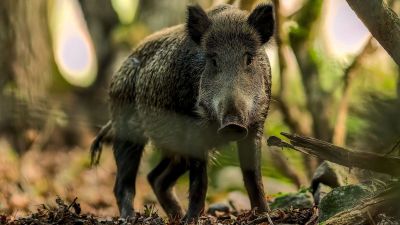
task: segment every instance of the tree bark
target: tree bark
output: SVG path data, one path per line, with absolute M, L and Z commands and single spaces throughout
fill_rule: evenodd
M 396 13 L 382 0 L 347 0 L 347 2 L 361 20 L 366 26 L 374 37 L 383 47 L 398 65 L 400 65 L 400 20 Z
M 50 83 L 51 63 L 51 51 L 48 47 L 50 42 L 50 38 L 48 30 L 47 17 L 47 0 L 27 1 L 4 0 L 0 5 L 0 26 L 1 30 L 0 41 L 0 49 L 2 53 L 0 57 L 1 72 L 5 71 L 4 77 L 8 79 L 2 82 L 3 86 L 12 81 L 19 88 L 18 91 L 22 98 L 32 101 L 38 98 L 45 96 L 46 90 Z
M 3 0 L 0 5 L 0 69 L 1 73 L 0 78 L 0 132 L 8 138 L 13 147 L 17 152 L 21 152 L 27 149 L 31 141 L 24 137 L 25 131 L 32 129 L 40 129 L 45 123 L 46 116 L 44 115 L 48 110 L 45 100 L 47 96 L 47 90 L 51 83 L 52 59 L 52 53 L 49 47 L 50 39 L 48 29 L 47 16 L 47 0 L 23 1 L 25 0 Z

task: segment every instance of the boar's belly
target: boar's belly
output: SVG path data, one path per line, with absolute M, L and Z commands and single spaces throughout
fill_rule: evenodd
M 153 143 L 156 147 L 176 154 L 198 157 L 203 156 L 206 151 L 219 145 L 221 141 L 217 137 L 216 129 L 210 128 L 212 127 L 202 125 L 198 119 L 193 117 L 172 112 L 163 112 L 156 110 L 152 112 L 141 113 L 140 119 L 144 133 Z

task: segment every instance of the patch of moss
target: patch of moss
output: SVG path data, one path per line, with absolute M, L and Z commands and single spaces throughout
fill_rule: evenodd
M 362 199 L 364 199 L 372 194 L 372 190 L 369 186 L 361 184 L 356 185 L 351 185 L 339 187 L 334 189 L 329 193 L 321 200 L 320 207 L 320 216 L 319 220 L 324 221 L 328 219 L 334 215 L 338 213 L 351 208 L 358 204 Z

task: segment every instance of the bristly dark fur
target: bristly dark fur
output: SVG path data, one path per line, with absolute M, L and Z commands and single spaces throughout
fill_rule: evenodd
M 117 166 L 117 176 L 114 190 L 121 216 L 125 217 L 133 215 L 132 199 L 135 195 L 135 179 L 144 147 L 149 140 L 164 153 L 162 160 L 149 174 L 148 179 L 161 205 L 170 217 L 183 217 L 183 211 L 172 192 L 172 188 L 178 178 L 188 169 L 190 179 L 189 206 L 185 219 L 186 223 L 198 217 L 204 206 L 207 187 L 207 163 L 209 156 L 209 150 L 232 141 L 237 141 L 244 182 L 250 198 L 251 206 L 264 213 L 267 209 L 261 180 L 260 145 L 265 120 L 267 116 L 271 94 L 271 73 L 268 57 L 263 46 L 272 36 L 274 19 L 269 5 L 263 5 L 257 8 L 250 14 L 228 5 L 222 5 L 206 12 L 198 6 L 189 6 L 187 23 L 162 30 L 144 39 L 112 77 L 109 93 L 111 109 L 111 121 L 99 134 L 92 146 L 92 160 L 97 161 L 96 154 L 101 152 L 101 139 L 110 128 L 116 133 L 113 142 L 114 155 Z

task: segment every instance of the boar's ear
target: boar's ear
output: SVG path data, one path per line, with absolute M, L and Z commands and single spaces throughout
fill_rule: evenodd
M 193 6 L 188 6 L 188 10 L 187 27 L 188 32 L 193 41 L 194 41 L 198 44 L 200 44 L 201 38 L 204 33 L 208 29 L 211 24 L 211 22 L 206 13 L 199 5 L 191 5 Z
M 251 13 L 248 18 L 248 22 L 251 26 L 255 28 L 260 36 L 262 44 L 263 43 L 265 43 L 270 39 L 274 32 L 274 23 L 273 6 L 269 4 L 264 4 L 257 6 Z

